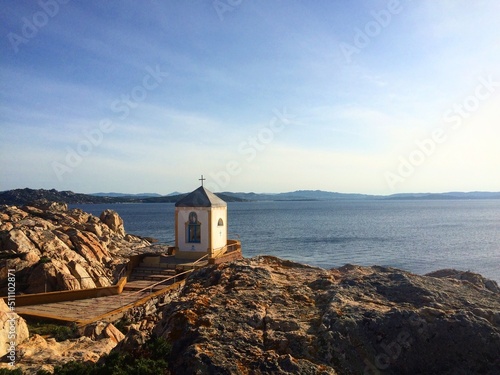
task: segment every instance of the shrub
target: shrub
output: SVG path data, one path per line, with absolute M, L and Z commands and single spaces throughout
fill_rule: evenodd
M 54 374 L 63 375 L 90 375 L 94 374 L 93 369 L 94 371 L 94 365 L 85 363 L 72 361 L 65 364 L 61 366 L 56 366 L 54 369 Z
M 53 337 L 59 342 L 64 341 L 68 339 L 81 337 L 75 324 L 71 327 L 63 325 L 52 324 L 48 323 L 37 323 L 35 324 L 30 324 L 28 327 L 30 334 L 47 335 Z
M 57 366 L 54 370 L 54 375 L 126 375 L 130 374 L 153 375 L 169 374 L 168 367 L 168 358 L 171 352 L 171 346 L 164 338 L 151 338 L 138 352 L 130 354 L 128 353 L 112 352 L 99 363 L 94 365 L 84 364 L 77 362 L 71 362 L 67 363 L 62 366 Z
M 0 375 L 23 375 L 23 371 L 20 369 L 19 368 L 11 370 L 10 369 L 2 368 L 0 370 Z
M 50 258 L 46 256 L 43 256 L 39 259 L 38 264 L 45 264 L 51 262 L 51 259 Z

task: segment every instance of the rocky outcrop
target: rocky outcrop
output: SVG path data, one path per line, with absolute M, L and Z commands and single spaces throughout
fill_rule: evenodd
M 100 340 L 105 338 L 109 338 L 116 344 L 122 341 L 125 337 L 123 333 L 121 332 L 112 324 L 100 321 L 89 325 L 85 327 L 84 333 L 83 335 L 93 340 Z
M 459 280 L 464 282 L 468 282 L 472 284 L 481 289 L 486 289 L 496 293 L 500 293 L 500 288 L 496 282 L 485 278 L 481 275 L 468 271 L 461 271 L 453 269 L 444 269 L 433 272 L 426 274 L 429 276 L 439 278 L 446 278 Z
M 69 210 L 66 204 L 42 200 L 22 207 L 10 206 L 0 206 L 0 294 L 5 295 L 6 275 L 7 268 L 16 270 L 16 293 L 33 293 L 109 286 L 114 282 L 119 269 L 128 259 L 125 257 L 150 244 L 144 239 L 125 233 L 122 220 L 116 212 L 109 210 L 103 212 L 101 219 L 77 209 Z
M 22 370 L 24 374 L 37 374 L 38 371 L 43 370 L 53 373 L 55 367 L 71 361 L 91 363 L 95 363 L 101 358 L 106 355 L 123 339 L 124 335 L 111 324 L 102 322 L 97 322 L 90 326 L 86 327 L 84 334 L 80 337 L 75 339 L 70 339 L 58 342 L 53 338 L 45 338 L 36 334 L 17 347 L 17 360 L 16 367 Z M 0 365 L 0 368 L 5 367 Z
M 29 337 L 29 333 L 27 325 L 24 319 L 20 317 L 13 311 L 9 307 L 4 301 L 3 299 L 0 299 L 0 358 L 5 355 L 9 356 L 11 352 L 15 352 L 18 345 L 26 341 Z M 15 362 L 15 360 L 8 360 L 8 362 Z
M 100 220 L 110 228 L 113 232 L 121 234 L 123 236 L 125 236 L 125 233 L 123 221 L 121 217 L 114 211 L 112 210 L 108 209 L 104 211 L 103 211 L 100 216 Z
M 173 373 L 179 368 L 184 373 L 209 374 L 299 374 L 500 374 L 500 294 L 490 287 L 483 287 L 456 279 L 421 276 L 391 268 L 347 266 L 338 269 L 324 270 L 270 257 L 257 258 L 204 268 L 192 274 L 177 299 L 166 305 L 152 334 L 169 339 L 173 346 L 170 362 Z

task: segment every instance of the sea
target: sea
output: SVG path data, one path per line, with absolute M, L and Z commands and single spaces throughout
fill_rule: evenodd
M 243 256 L 270 255 L 327 269 L 348 264 L 389 266 L 420 274 L 446 268 L 476 272 L 500 283 L 500 200 L 338 200 L 334 201 L 288 201 L 228 202 L 228 220 L 229 238 L 241 240 Z M 174 244 L 174 203 L 135 203 L 131 204 L 89 204 L 71 205 L 70 208 L 80 208 L 97 216 L 105 209 L 113 209 L 123 218 L 126 232 L 154 238 L 163 243 Z

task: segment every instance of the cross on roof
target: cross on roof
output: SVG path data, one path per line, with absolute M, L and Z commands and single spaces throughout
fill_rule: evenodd
M 206 180 L 203 176 L 202 174 L 200 179 L 198 179 L 202 182 L 201 183 L 203 187 L 203 182 Z

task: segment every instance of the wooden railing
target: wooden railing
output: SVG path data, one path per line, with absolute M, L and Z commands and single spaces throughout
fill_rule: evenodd
M 24 306 L 60 302 L 93 298 L 121 294 L 134 268 L 138 266 L 142 260 L 147 254 L 141 254 L 139 255 L 130 256 L 128 264 L 120 271 L 121 278 L 120 276 L 116 284 L 106 287 L 59 291 L 31 294 L 26 294 L 16 295 L 16 306 Z M 6 303 L 7 297 L 3 297 Z
M 122 269 L 118 275 L 118 280 L 116 284 L 111 286 L 87 289 L 59 291 L 43 293 L 19 295 L 16 296 L 16 306 L 23 306 L 85 299 L 121 294 L 135 267 L 137 267 L 146 256 L 152 255 L 150 253 L 131 256 L 126 266 Z M 241 242 L 238 240 L 228 240 L 226 246 L 220 249 L 226 248 L 214 257 L 210 257 L 206 254 L 192 263 L 192 269 L 183 272 L 174 276 L 170 276 L 144 289 L 151 289 L 155 286 L 174 278 L 174 284 L 179 276 L 186 275 L 194 270 L 199 262 L 208 257 L 208 264 L 217 264 L 242 258 L 241 247 Z M 3 297 L 5 301 L 8 297 Z
M 209 256 L 209 254 L 205 254 L 194 262 L 192 264 L 194 270 L 194 266 L 203 260 L 204 258 L 208 258 Z
M 220 249 L 226 249 L 218 253 L 215 257 L 208 258 L 209 264 L 218 264 L 229 261 L 240 259 L 243 257 L 241 251 L 241 242 L 238 240 L 234 240 L 228 239 L 227 244 Z
M 133 296 L 133 295 L 141 293 L 149 289 L 151 294 L 153 292 L 153 288 L 156 286 L 169 281 L 173 280 L 173 284 L 177 283 L 177 278 L 181 278 L 180 277 L 188 274 L 194 271 L 194 269 L 192 269 L 180 273 L 173 276 L 169 276 L 159 281 L 140 290 L 129 294 L 128 296 Z

